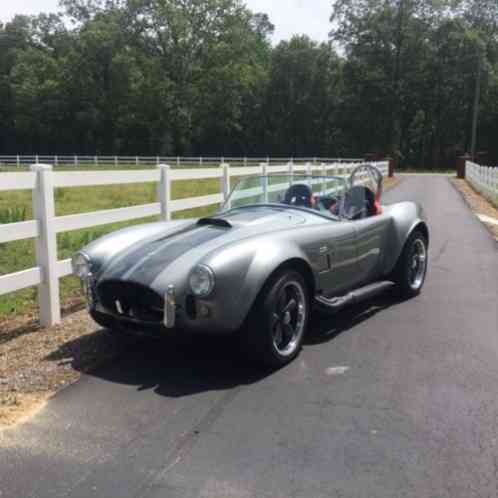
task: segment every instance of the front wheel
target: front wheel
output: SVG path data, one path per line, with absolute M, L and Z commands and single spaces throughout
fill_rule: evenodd
M 411 234 L 406 243 L 395 269 L 393 278 L 400 292 L 403 297 L 413 297 L 419 294 L 424 284 L 427 270 L 428 260 L 428 246 L 427 239 L 421 231 L 417 230 Z
M 309 292 L 305 281 L 301 274 L 292 270 L 286 270 L 275 275 L 266 285 L 251 311 L 246 330 L 247 341 L 256 359 L 271 367 L 280 367 L 292 361 L 299 353 L 308 324 L 310 311 Z

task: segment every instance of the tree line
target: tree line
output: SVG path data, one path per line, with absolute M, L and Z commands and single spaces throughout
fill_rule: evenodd
M 251 12 L 240 0 L 61 0 L 62 13 L 15 17 L 0 28 L 0 153 L 70 153 L 135 155 L 302 156 L 361 157 L 368 154 L 397 157 L 403 166 L 419 168 L 451 166 L 456 156 L 470 150 L 476 91 L 479 85 L 477 151 L 487 154 L 487 160 L 498 162 L 498 2 L 490 0 L 331 0 L 330 40 L 322 44 L 300 35 L 272 47 L 271 38 L 274 28 L 267 14 Z

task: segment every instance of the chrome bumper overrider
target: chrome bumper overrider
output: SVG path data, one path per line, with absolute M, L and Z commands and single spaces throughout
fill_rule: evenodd
M 169 285 L 164 299 L 164 312 L 163 323 L 166 328 L 174 328 L 175 324 L 176 312 L 176 299 L 175 288 L 173 285 Z

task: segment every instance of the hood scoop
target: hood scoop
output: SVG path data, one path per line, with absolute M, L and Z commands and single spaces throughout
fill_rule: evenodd
M 206 217 L 204 218 L 200 218 L 197 223 L 198 226 L 205 226 L 209 225 L 214 226 L 226 228 L 232 228 L 232 224 L 225 219 L 221 218 L 210 217 Z

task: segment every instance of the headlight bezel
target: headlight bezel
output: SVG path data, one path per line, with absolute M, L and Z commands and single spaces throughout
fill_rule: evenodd
M 80 251 L 81 252 L 76 253 L 71 260 L 71 263 L 73 274 L 82 280 L 86 280 L 92 276 L 92 272 L 91 263 L 90 257 L 84 252 Z
M 212 269 L 208 265 L 202 264 L 197 264 L 191 271 L 188 278 L 189 284 L 190 289 L 194 296 L 198 298 L 205 298 L 211 295 L 215 287 L 215 275 Z M 200 282 L 200 278 L 204 278 L 203 282 Z M 197 282 L 193 279 L 198 279 Z

